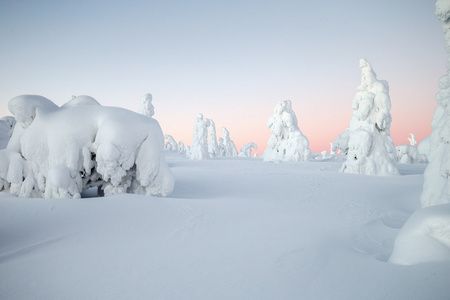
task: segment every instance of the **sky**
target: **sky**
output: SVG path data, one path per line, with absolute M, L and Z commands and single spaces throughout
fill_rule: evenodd
M 438 90 L 438 79 L 445 73 L 446 55 L 441 23 L 434 15 L 435 6 L 432 0 L 349 0 L 297 1 L 281 0 L 171 1 L 167 0 L 143 1 L 28 1 L 0 0 L 0 116 L 10 115 L 7 101 L 20 94 L 40 94 L 61 106 L 75 95 L 90 95 L 105 106 L 119 106 L 138 112 L 145 93 L 152 93 L 155 116 L 165 133 L 190 145 L 196 114 L 201 113 L 215 122 L 218 137 L 222 136 L 221 127 L 227 128 L 238 149 L 247 142 L 255 142 L 262 154 L 271 133 L 266 123 L 278 101 L 289 99 L 297 116 L 300 129 L 308 139 L 313 152 L 329 151 L 331 142 L 348 127 L 352 114 L 351 104 L 360 80 L 359 59 L 364 58 L 370 62 L 379 79 L 388 81 L 392 106 L 391 132 L 395 145 L 408 144 L 409 133 L 415 133 L 419 142 L 431 133 L 430 123 L 436 106 L 435 95 Z

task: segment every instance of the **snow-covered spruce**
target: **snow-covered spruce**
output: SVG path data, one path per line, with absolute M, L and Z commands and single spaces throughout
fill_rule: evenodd
M 189 153 L 187 154 L 190 159 L 193 160 L 209 159 L 210 158 L 208 150 L 208 127 L 210 124 L 209 120 L 204 118 L 201 113 L 197 115 L 196 120 L 194 127 L 193 134 L 193 139 L 191 144 Z
M 397 157 L 395 149 L 390 133 L 391 118 L 390 111 L 391 106 L 388 83 L 386 81 L 378 80 L 369 62 L 364 59 L 360 59 L 361 77 L 361 83 L 357 88 L 357 92 L 352 102 L 353 114 L 349 128 L 334 142 L 339 144 L 339 148 L 347 153 L 347 158 L 342 167 L 340 172 L 367 175 L 380 175 L 399 174 L 395 164 Z
M 34 95 L 22 95 L 9 101 L 9 110 L 15 116 L 17 123 L 7 148 L 0 151 L 0 179 L 1 189 L 22 197 L 71 198 L 80 197 L 81 192 L 91 187 L 99 187 L 107 195 L 130 193 L 167 196 L 174 188 L 174 177 L 160 153 L 165 143 L 160 126 L 156 120 L 121 108 L 101 106 L 96 100 L 88 96 L 76 97 L 60 108 L 45 97 Z
M 241 157 L 252 157 L 252 149 L 256 150 L 255 151 L 259 148 L 257 146 L 254 142 L 250 142 L 245 144 L 241 147 L 241 148 L 240 152 L 238 156 Z
M 208 119 L 209 123 L 209 127 L 208 129 L 209 133 L 208 144 L 208 150 L 209 154 L 211 157 L 220 156 L 220 150 L 217 139 L 215 123 L 214 122 L 212 119 Z
M 223 152 L 221 156 L 230 157 L 234 157 L 238 156 L 237 148 L 236 147 L 234 143 L 230 138 L 230 135 L 228 130 L 224 127 L 222 127 L 221 130 L 223 134 L 222 145 Z
M 144 95 L 141 106 L 141 113 L 146 116 L 151 117 L 154 115 L 154 107 L 152 104 L 152 95 L 149 93 L 148 93 Z
M 303 135 L 298 126 L 297 118 L 292 108 L 292 104 L 290 100 L 285 100 L 277 103 L 274 109 L 274 113 L 268 120 L 267 127 L 271 129 L 271 135 L 268 141 L 268 146 L 261 157 L 266 161 L 305 161 L 311 158 L 311 152 L 308 139 Z
M 170 151 L 178 152 L 178 145 L 177 143 L 172 136 L 168 134 L 164 134 L 165 141 L 166 140 L 167 140 L 164 147 L 165 150 Z
M 436 3 L 436 15 L 443 23 L 446 50 L 449 54 L 447 61 L 447 73 L 439 79 L 439 91 L 436 95 L 437 106 L 431 124 L 432 128 L 432 132 L 429 138 L 429 152 L 427 157 L 429 162 L 424 174 L 424 181 L 423 190 L 421 196 L 421 202 L 424 207 L 450 202 L 450 4 L 448 0 L 438 0 Z

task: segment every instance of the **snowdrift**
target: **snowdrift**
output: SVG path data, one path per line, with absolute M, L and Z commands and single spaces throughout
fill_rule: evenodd
M 17 123 L 7 148 L 0 151 L 0 188 L 20 197 L 77 198 L 84 191 L 92 187 L 98 187 L 106 195 L 129 193 L 167 196 L 174 188 L 174 179 L 165 161 L 160 153 L 164 146 L 164 139 L 160 126 L 156 120 L 121 108 L 101 106 L 96 100 L 88 96 L 79 96 L 60 107 L 42 96 L 24 95 L 12 99 L 9 103 L 9 109 L 16 119 Z

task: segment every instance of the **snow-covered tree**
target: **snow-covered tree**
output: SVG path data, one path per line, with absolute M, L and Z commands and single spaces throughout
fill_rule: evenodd
M 15 118 L 11 116 L 7 116 L 0 119 L 0 149 L 5 149 L 10 139 L 14 129 L 16 122 Z
M 408 142 L 409 141 L 411 146 L 415 146 L 417 145 L 417 141 L 416 140 L 415 135 L 414 133 L 410 133 L 410 136 L 412 137 L 408 138 Z
M 223 156 L 230 157 L 234 157 L 238 156 L 237 148 L 236 147 L 234 143 L 230 138 L 230 135 L 228 130 L 224 127 L 221 128 L 223 135 L 223 144 L 225 151 L 225 155 Z
M 164 134 L 165 141 L 166 140 L 167 140 L 165 144 L 164 149 L 170 151 L 178 152 L 178 145 L 177 143 L 172 136 L 168 134 Z
M 45 97 L 33 95 L 23 95 L 12 99 L 9 103 L 9 110 L 15 117 L 17 122 L 7 148 L 0 151 L 0 189 L 22 197 L 35 197 L 58 198 L 80 197 L 81 192 L 91 187 L 100 187 L 106 195 L 125 193 L 132 193 L 167 196 L 174 188 L 174 178 L 161 153 L 165 142 L 158 121 L 124 109 L 101 106 L 96 100 L 88 96 L 78 96 L 60 108 Z
M 262 156 L 265 161 L 307 161 L 311 156 L 311 152 L 308 139 L 303 135 L 298 126 L 297 118 L 292 108 L 292 104 L 290 100 L 285 100 L 277 103 L 274 109 L 274 113 L 268 120 L 267 127 L 271 129 L 271 135 L 268 142 L 268 146 Z
M 154 107 L 152 104 L 152 96 L 150 93 L 146 93 L 148 94 L 145 94 L 141 105 L 141 113 L 146 116 L 151 117 L 154 115 Z
M 390 111 L 391 106 L 388 83 L 386 81 L 378 80 L 369 62 L 364 59 L 360 59 L 361 77 L 361 83 L 357 88 L 357 92 L 352 102 L 353 114 L 349 127 L 338 140 L 340 141 L 339 149 L 347 149 L 347 158 L 340 170 L 345 173 L 349 173 L 369 175 L 379 175 L 398 174 L 398 170 L 394 165 L 397 159 L 395 148 L 390 133 L 391 118 Z M 346 140 L 348 135 L 348 144 L 344 145 Z
M 209 159 L 210 157 L 208 151 L 208 132 L 209 120 L 204 118 L 202 114 L 197 114 L 196 121 L 194 127 L 193 134 L 193 138 L 190 149 L 189 158 L 193 160 Z
M 436 15 L 443 23 L 446 50 L 449 54 L 447 61 L 447 73 L 439 79 L 439 91 L 436 96 L 437 106 L 431 124 L 432 128 L 432 132 L 429 138 L 430 147 L 428 157 L 428 164 L 424 174 L 424 184 L 421 196 L 421 202 L 423 207 L 441 204 L 450 202 L 450 2 L 447 0 L 438 0 L 436 3 Z
M 185 155 L 186 153 L 186 148 L 183 142 L 181 141 L 179 141 L 178 144 L 178 154 Z
M 254 142 L 250 142 L 245 144 L 241 147 L 240 152 L 238 156 L 241 157 L 252 157 L 251 152 L 252 154 L 252 149 L 256 150 L 255 151 L 259 148 L 257 146 Z
M 396 147 L 397 155 L 397 161 L 401 163 L 405 163 L 409 164 L 414 163 L 418 163 L 422 162 L 422 159 L 418 149 L 418 147 L 411 145 L 401 145 Z
M 209 127 L 208 129 L 209 133 L 208 146 L 208 151 L 210 155 L 210 156 L 214 157 L 215 156 L 220 156 L 220 151 L 217 140 L 215 123 L 214 122 L 212 119 L 208 119 L 209 123 Z
M 428 157 L 430 150 L 430 137 L 428 136 L 421 141 L 418 146 L 418 150 L 421 156 L 421 161 L 425 163 L 429 162 L 428 161 Z

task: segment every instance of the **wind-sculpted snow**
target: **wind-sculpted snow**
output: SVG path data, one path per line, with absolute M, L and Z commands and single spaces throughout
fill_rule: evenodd
M 357 91 L 352 103 L 353 113 L 349 128 L 335 140 L 335 144 L 332 149 L 340 148 L 341 152 L 347 153 L 347 158 L 342 167 L 341 171 L 345 173 L 349 173 L 369 175 L 381 175 L 398 174 L 398 171 L 394 164 L 397 159 L 396 151 L 390 133 L 391 117 L 390 112 L 391 104 L 390 100 L 388 83 L 386 81 L 378 80 L 369 62 L 364 59 L 360 59 L 361 77 L 361 84 L 358 86 Z
M 41 96 L 25 95 L 11 99 L 8 106 L 17 121 L 12 137 L 6 149 L 0 151 L 0 178 L 3 190 L 22 197 L 73 198 L 80 197 L 81 192 L 91 187 L 98 187 L 107 195 L 130 193 L 167 196 L 173 189 L 174 179 L 160 152 L 163 148 L 164 140 L 160 126 L 156 120 L 121 108 L 101 106 L 95 99 L 87 96 L 76 97 L 60 108 L 51 101 Z
M 268 142 L 268 146 L 262 156 L 265 161 L 307 161 L 311 156 L 311 152 L 308 139 L 303 135 L 298 126 L 297 118 L 292 108 L 292 104 L 290 100 L 285 100 L 277 103 L 274 109 L 274 113 L 268 120 L 267 127 L 271 129 L 271 135 Z
M 241 148 L 240 152 L 238 156 L 241 157 L 252 157 L 251 152 L 252 154 L 252 149 L 257 150 L 258 148 L 256 144 L 252 142 L 251 142 L 244 144 Z
M 446 261 L 450 262 L 450 204 L 442 204 L 442 205 L 424 208 L 419 210 L 412 215 L 405 224 L 399 233 L 396 239 L 394 248 L 389 260 L 392 263 L 404 265 L 409 265 L 430 262 L 439 262 Z
M 154 115 L 154 107 L 152 104 L 152 96 L 150 93 L 146 93 L 148 94 L 145 94 L 143 100 L 142 99 L 141 113 L 146 116 L 151 117 Z

